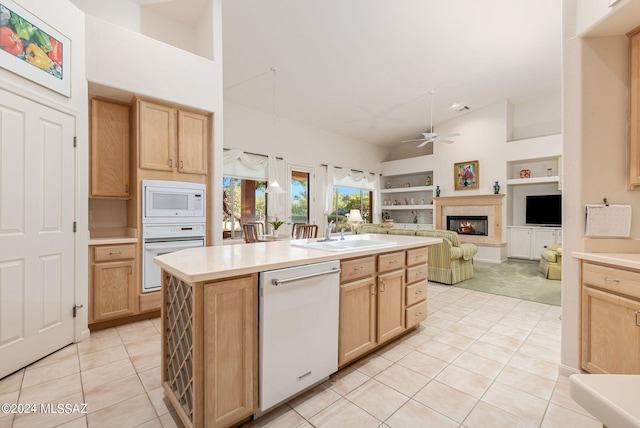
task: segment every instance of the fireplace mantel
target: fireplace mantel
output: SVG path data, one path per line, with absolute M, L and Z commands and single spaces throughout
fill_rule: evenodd
M 465 242 L 471 242 L 482 245 L 493 246 L 500 246 L 504 245 L 502 237 L 502 211 L 504 194 L 490 194 L 486 195 L 455 196 L 439 197 L 435 198 L 435 213 L 436 229 L 446 229 L 446 215 L 484 215 L 488 216 L 488 236 L 461 236 L 461 240 Z

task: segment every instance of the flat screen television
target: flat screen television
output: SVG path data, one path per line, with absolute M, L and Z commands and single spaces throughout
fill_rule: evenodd
M 562 195 L 558 194 L 552 195 L 532 195 L 526 196 L 526 211 L 525 220 L 526 224 L 534 225 L 559 226 L 562 224 L 562 204 L 561 199 Z

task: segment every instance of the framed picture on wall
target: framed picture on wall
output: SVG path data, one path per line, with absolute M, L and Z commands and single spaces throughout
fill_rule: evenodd
M 66 37 L 27 11 L 11 0 L 0 0 L 0 66 L 20 76 L 33 81 L 43 86 L 67 97 L 71 97 L 70 60 L 70 40 Z
M 479 189 L 479 161 L 475 160 L 473 161 L 454 163 L 454 176 L 455 190 L 464 190 Z

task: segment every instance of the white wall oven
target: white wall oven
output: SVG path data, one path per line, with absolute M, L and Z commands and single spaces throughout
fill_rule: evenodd
M 142 292 L 149 292 L 161 290 L 161 268 L 153 262 L 154 257 L 180 250 L 198 247 L 204 247 L 206 232 L 206 185 L 198 183 L 163 181 L 154 180 L 142 180 L 143 204 L 142 208 L 143 246 Z

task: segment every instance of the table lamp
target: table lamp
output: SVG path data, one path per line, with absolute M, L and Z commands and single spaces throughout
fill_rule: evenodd
M 347 218 L 347 222 L 352 224 L 351 225 L 351 232 L 354 233 L 354 228 L 357 232 L 357 228 L 358 224 L 363 222 L 363 219 L 361 213 L 359 209 L 352 209 L 349 214 Z

